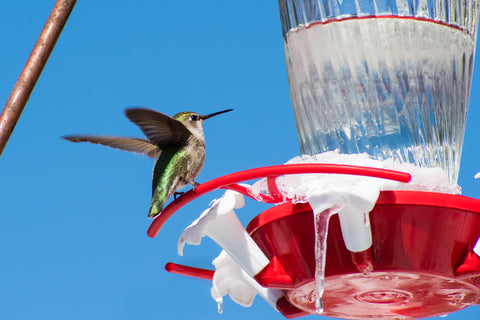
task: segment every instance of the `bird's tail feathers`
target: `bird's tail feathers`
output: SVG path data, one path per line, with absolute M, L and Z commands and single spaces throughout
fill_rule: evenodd
M 62 138 L 69 141 L 74 142 L 87 142 L 95 144 L 99 144 L 105 146 L 113 148 L 131 152 L 144 154 L 151 158 L 154 158 L 159 156 L 162 150 L 148 140 L 144 139 L 112 136 L 101 136 L 79 135 L 70 135 L 68 136 L 63 136 Z

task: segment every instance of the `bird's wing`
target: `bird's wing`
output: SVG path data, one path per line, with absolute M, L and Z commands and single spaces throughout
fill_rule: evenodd
M 74 135 L 64 136 L 62 138 L 69 141 L 74 142 L 87 142 L 106 146 L 127 151 L 144 154 L 151 158 L 156 158 L 160 154 L 161 150 L 157 146 L 153 144 L 149 141 L 144 139 L 123 137 L 105 136 Z
M 174 119 L 167 115 L 153 110 L 141 108 L 131 108 L 125 110 L 125 114 L 129 120 L 138 125 L 150 141 L 162 149 L 176 144 L 180 144 L 186 141 L 191 134 L 189 130 L 179 121 Z

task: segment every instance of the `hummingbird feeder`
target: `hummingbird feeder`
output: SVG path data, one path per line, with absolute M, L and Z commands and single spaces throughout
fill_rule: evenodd
M 189 276 L 214 280 L 225 275 L 220 270 L 221 261 L 232 261 L 238 278 L 288 319 L 312 314 L 349 319 L 412 319 L 444 315 L 480 303 L 480 200 L 459 195 L 456 188 L 474 60 L 479 3 L 472 0 L 462 2 L 431 0 L 419 1 L 279 0 L 288 75 L 301 151 L 305 156 L 302 161 L 242 171 L 217 178 L 197 186 L 168 205 L 149 227 L 148 236 L 155 237 L 165 222 L 185 204 L 213 190 L 227 189 L 223 198 L 214 202 L 180 237 L 179 253 L 185 242 L 198 244 L 201 237 L 207 235 L 225 250 L 215 261 L 216 271 L 169 263 L 165 266 L 167 271 Z M 245 229 L 232 210 L 243 206 L 243 196 L 274 205 L 254 218 Z M 377 162 L 345 161 L 345 155 L 374 158 Z M 241 182 L 260 179 L 252 187 Z M 321 161 L 324 154 L 334 156 L 326 163 Z M 438 171 L 442 182 L 436 183 Z
M 480 200 L 452 194 L 411 191 L 383 191 L 369 216 L 372 236 L 372 247 L 360 252 L 351 252 L 345 246 L 338 215 L 332 216 L 328 228 L 325 274 L 325 290 L 323 294 L 323 315 L 337 318 L 360 319 L 375 316 L 380 318 L 405 319 L 443 315 L 480 302 L 480 259 L 473 249 L 480 235 Z M 268 263 L 253 276 L 260 286 L 277 291 L 270 303 L 288 319 L 316 313 L 315 270 L 316 266 L 314 214 L 309 203 L 294 204 L 290 201 L 283 201 L 274 182 L 280 174 L 336 174 L 363 175 L 405 182 L 410 181 L 410 174 L 375 168 L 325 164 L 313 164 L 291 165 L 286 164 L 243 171 L 217 178 L 197 186 L 195 192 L 191 189 L 166 207 L 158 218 L 154 220 L 148 231 L 149 237 L 155 237 L 165 222 L 179 209 L 189 202 L 209 192 L 220 188 L 233 190 L 258 201 L 279 204 L 261 213 L 248 224 L 246 231 L 229 227 L 235 224 L 224 224 L 206 234 L 218 243 L 222 243 L 225 250 L 247 265 L 252 263 L 245 255 L 236 251 L 250 252 L 247 247 L 229 246 L 227 238 L 232 238 L 234 234 L 246 232 L 265 256 Z M 215 271 L 168 263 L 165 270 L 175 273 L 205 279 L 212 279 Z M 267 177 L 270 192 L 259 198 L 238 182 Z M 246 235 L 240 235 L 234 239 L 243 239 Z M 227 234 L 221 234 L 226 229 Z

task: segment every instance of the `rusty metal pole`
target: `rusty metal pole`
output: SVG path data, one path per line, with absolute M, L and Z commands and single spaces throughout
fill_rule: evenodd
M 74 7 L 76 0 L 57 0 L 39 37 L 20 75 L 0 116 L 0 157 L 13 131 L 43 69 Z

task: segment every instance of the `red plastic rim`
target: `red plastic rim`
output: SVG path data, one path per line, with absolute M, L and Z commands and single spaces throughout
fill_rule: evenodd
M 186 204 L 195 199 L 209 192 L 219 189 L 229 189 L 237 191 L 255 200 L 270 203 L 278 203 L 284 201 L 276 188 L 275 180 L 278 176 L 296 174 L 338 174 L 359 175 L 387 179 L 407 183 L 411 180 L 411 175 L 407 173 L 391 170 L 376 168 L 357 166 L 333 164 L 311 164 L 288 164 L 264 167 L 246 170 L 226 175 L 196 186 L 195 191 L 191 189 L 165 207 L 161 213 L 152 223 L 146 234 L 152 238 L 156 236 L 165 222 L 177 211 Z M 267 176 L 270 195 L 264 195 L 257 197 L 246 188 L 236 183 L 262 178 Z

